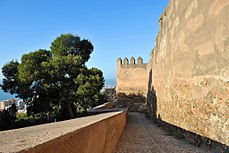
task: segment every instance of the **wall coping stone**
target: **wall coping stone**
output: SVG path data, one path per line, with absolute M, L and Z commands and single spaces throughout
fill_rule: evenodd
M 0 140 L 0 151 L 1 153 L 6 152 L 18 152 L 24 150 L 26 150 L 55 139 L 62 136 L 80 129 L 91 125 L 106 119 L 113 117 L 122 113 L 126 111 L 124 110 L 118 110 L 120 111 L 115 110 L 117 111 L 108 112 L 90 116 L 73 119 L 64 121 L 46 124 L 34 126 L 23 128 L 13 130 L 1 131 L 0 134 L 1 139 Z

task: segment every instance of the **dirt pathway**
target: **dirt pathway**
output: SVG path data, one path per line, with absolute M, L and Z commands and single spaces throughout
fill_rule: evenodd
M 114 153 L 212 153 L 211 151 L 201 148 L 199 148 L 193 145 L 189 144 L 185 141 L 183 140 L 179 140 L 172 136 L 170 136 L 164 131 L 155 125 L 142 114 L 136 113 L 129 113 L 128 117 L 128 121 L 125 129 L 118 144 Z

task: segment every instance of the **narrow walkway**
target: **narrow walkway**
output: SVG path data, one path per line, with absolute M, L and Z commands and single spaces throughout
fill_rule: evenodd
M 118 144 L 114 153 L 210 153 L 210 151 L 205 150 L 201 148 L 199 148 L 193 145 L 189 144 L 183 140 L 179 140 L 174 137 L 170 136 L 164 131 L 155 125 L 142 114 L 136 113 L 129 113 L 128 117 L 128 121 L 125 129 Z

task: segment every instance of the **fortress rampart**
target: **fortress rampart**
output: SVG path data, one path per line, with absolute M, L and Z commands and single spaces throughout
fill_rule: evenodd
M 123 93 L 124 93 L 127 95 L 133 94 L 137 95 L 139 94 L 145 96 L 147 95 L 147 64 L 143 63 L 143 60 L 140 56 L 137 60 L 137 62 L 135 62 L 135 58 L 131 57 L 130 61 L 126 58 L 123 59 L 123 61 L 120 57 L 117 61 L 117 88 L 116 90 L 118 94 Z
M 170 124 L 229 146 L 229 23 L 229 0 L 194 0 L 190 1 L 178 0 L 170 0 L 168 6 L 160 17 L 159 22 L 160 30 L 156 39 L 156 45 L 151 53 L 149 62 L 143 66 L 128 64 L 128 60 L 124 58 L 124 65 L 118 58 L 117 71 L 117 92 L 130 93 L 140 93 L 147 97 L 148 112 L 150 117 L 161 120 Z

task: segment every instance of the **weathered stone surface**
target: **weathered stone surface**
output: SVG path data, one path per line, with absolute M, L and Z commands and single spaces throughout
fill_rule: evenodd
M 134 111 L 141 112 L 146 112 L 147 108 L 146 99 L 146 97 L 139 94 L 140 95 L 132 94 L 127 95 L 125 94 L 119 94 L 118 99 L 118 107 L 124 108 L 127 107 L 130 112 Z
M 117 91 L 128 94 L 137 93 L 146 96 L 147 94 L 148 112 L 150 117 L 159 118 L 164 121 L 171 124 L 229 146 L 229 0 L 194 0 L 190 1 L 178 0 L 171 0 L 164 12 L 159 19 L 160 31 L 156 39 L 156 45 L 151 53 L 149 63 L 143 67 L 139 65 L 134 66 L 122 64 L 119 59 L 117 67 Z
M 131 111 L 139 111 L 143 112 L 146 111 L 146 105 L 147 85 L 147 64 L 143 64 L 143 60 L 140 56 L 137 60 L 137 64 L 135 63 L 135 59 L 132 57 L 130 60 L 130 65 L 125 62 L 129 60 L 127 58 L 125 58 L 123 64 L 121 59 L 117 59 L 117 85 L 116 89 L 119 107 L 128 107 L 130 112 Z
M 140 94 L 146 96 L 147 86 L 147 64 L 143 64 L 143 61 L 141 57 L 138 58 L 138 62 L 139 63 L 135 64 L 135 59 L 132 57 L 130 61 L 131 61 L 131 65 L 127 64 L 128 59 L 126 58 L 125 57 L 123 65 L 121 59 L 118 59 L 117 64 L 117 86 L 116 90 L 118 96 L 119 93 L 125 93 L 126 95 L 133 94 L 137 95 Z
M 150 69 L 148 71 L 152 72 L 149 78 L 150 85 L 148 91 L 154 93 L 156 97 L 156 103 L 154 102 L 154 108 L 150 107 L 150 113 L 155 112 L 150 116 L 156 116 L 167 122 L 224 144 L 229 145 L 229 56 L 229 47 L 228 43 L 229 37 L 229 1 L 225 0 L 189 1 L 176 0 L 171 0 L 160 20 L 160 31 L 157 38 L 157 42 L 148 64 Z M 149 105 L 152 105 L 152 98 L 148 97 Z
M 109 88 L 105 88 L 104 91 L 105 99 L 106 97 L 107 101 L 111 102 L 115 100 L 116 98 L 116 91 L 115 87 L 111 87 Z

